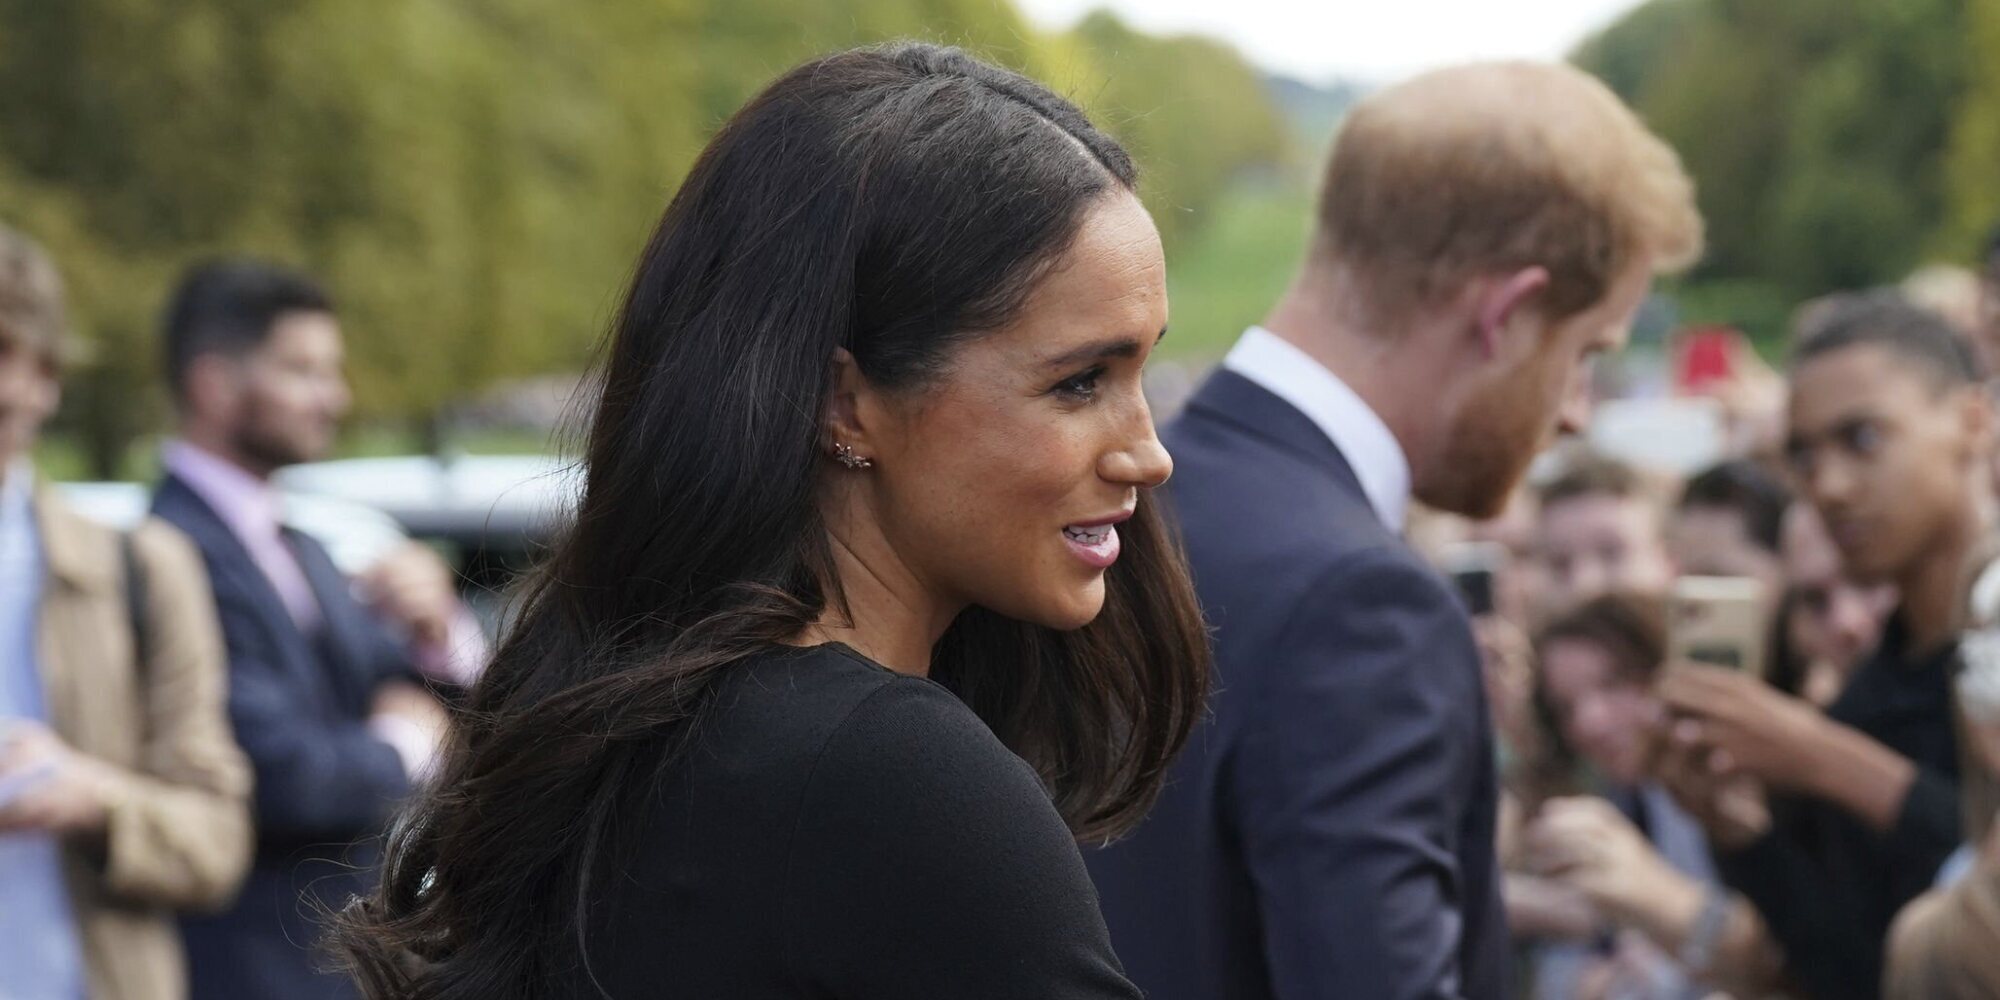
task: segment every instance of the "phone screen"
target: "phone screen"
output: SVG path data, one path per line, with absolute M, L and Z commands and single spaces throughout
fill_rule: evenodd
M 1694 662 L 1763 676 L 1768 631 L 1760 581 L 1745 577 L 1692 577 L 1682 577 L 1674 584 L 1669 610 L 1669 661 L 1674 662 Z

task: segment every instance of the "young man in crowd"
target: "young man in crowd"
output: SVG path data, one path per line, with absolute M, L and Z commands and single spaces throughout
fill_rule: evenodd
M 1787 449 L 1798 483 L 1823 518 L 1848 570 L 1861 580 L 1895 583 L 1902 598 L 1878 645 L 1825 713 L 1741 674 L 1681 664 L 1669 671 L 1660 691 L 1686 717 L 1675 725 L 1664 771 L 1690 811 L 1706 820 L 1725 877 L 1757 905 L 1786 953 L 1793 976 L 1818 1000 L 1877 997 L 1882 980 L 1884 939 L 1895 913 L 1933 882 L 1942 861 L 1962 842 L 1950 678 L 1969 563 L 1982 536 L 1990 410 L 1970 347 L 1940 319 L 1885 293 L 1845 299 L 1820 314 L 1794 350 Z M 1766 792 L 1785 796 L 1792 808 L 1774 810 L 1761 800 Z
M 59 398 L 58 376 L 66 335 L 61 281 L 47 256 L 23 235 L 0 225 L 0 996 L 78 1000 L 185 1000 L 189 995 L 174 911 L 222 906 L 230 899 L 250 862 L 249 768 L 231 737 L 225 710 L 222 645 L 199 557 L 179 531 L 152 520 L 123 535 L 72 513 L 52 489 L 38 481 L 29 454 Z
M 347 980 L 318 972 L 318 917 L 368 885 L 374 849 L 365 842 L 381 833 L 392 810 L 430 767 L 446 714 L 423 680 L 469 681 L 484 651 L 475 624 L 456 596 L 450 571 L 435 554 L 415 544 L 387 559 L 355 587 L 315 541 L 284 526 L 271 474 L 283 466 L 325 456 L 349 402 L 340 328 L 329 298 L 306 278 L 259 262 L 227 262 L 199 267 L 186 277 L 165 315 L 166 366 L 180 418 L 180 438 L 167 444 L 154 512 L 194 538 L 210 574 L 228 651 L 230 715 L 256 773 L 257 860 L 234 910 L 184 924 L 195 994 L 205 1000 L 352 997 Z
M 1541 488 L 1537 546 L 1542 566 L 1542 606 L 1535 610 L 1544 617 L 1558 614 L 1607 592 L 1663 594 L 1672 581 L 1675 569 L 1666 543 L 1663 506 L 1635 469 L 1617 460 L 1594 453 L 1583 453 L 1571 460 L 1562 472 Z
M 1402 540 L 1409 499 L 1477 520 L 1497 515 L 1532 459 L 1558 433 L 1588 420 L 1575 386 L 1595 354 L 1618 349 L 1655 272 L 1688 263 L 1701 243 L 1691 186 L 1674 155 L 1599 83 L 1568 67 L 1522 63 L 1446 69 L 1370 96 L 1351 112 L 1331 153 L 1308 260 L 1262 326 L 1250 329 L 1162 436 L 1178 462 L 1173 492 L 1203 604 L 1215 628 L 1217 687 L 1210 720 L 1191 740 L 1151 817 L 1128 839 L 1089 857 L 1117 952 L 1134 981 L 1154 1000 L 1352 997 L 1501 998 L 1512 988 L 1495 858 L 1496 760 L 1475 642 L 1456 594 Z

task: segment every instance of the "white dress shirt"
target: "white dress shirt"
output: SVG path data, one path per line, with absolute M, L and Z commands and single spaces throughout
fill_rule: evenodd
M 1307 353 L 1260 325 L 1249 328 L 1223 360 L 1223 367 L 1254 382 L 1300 411 L 1330 439 L 1353 470 L 1373 510 L 1390 530 L 1399 534 L 1405 529 L 1411 485 L 1411 471 L 1406 454 L 1384 421 L 1353 389 Z

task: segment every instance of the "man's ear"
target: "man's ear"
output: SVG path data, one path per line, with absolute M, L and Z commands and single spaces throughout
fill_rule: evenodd
M 227 419 L 236 411 L 241 393 L 240 361 L 218 353 L 207 353 L 191 359 L 186 370 L 182 390 L 184 408 L 189 415 L 209 419 Z
M 1482 283 L 1476 296 L 1474 318 L 1475 328 L 1484 356 L 1490 359 L 1500 354 L 1502 337 L 1511 323 L 1526 312 L 1538 307 L 1540 296 L 1550 282 L 1549 272 L 1542 266 L 1531 266 L 1490 279 Z
M 1992 397 L 1984 385 L 1966 386 L 1960 390 L 1959 415 L 1967 459 L 1988 460 L 1992 455 L 1994 427 L 1994 410 Z

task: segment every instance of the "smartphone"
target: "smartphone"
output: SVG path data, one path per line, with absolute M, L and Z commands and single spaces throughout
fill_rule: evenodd
M 1668 610 L 1668 663 L 1692 662 L 1741 671 L 1763 679 L 1769 627 L 1764 618 L 1763 584 L 1752 577 L 1680 577 L 1673 585 Z
M 1444 548 L 1440 557 L 1443 568 L 1448 573 L 1466 606 L 1469 615 L 1475 618 L 1491 615 L 1496 611 L 1495 580 L 1507 557 L 1506 549 L 1497 543 L 1483 542 L 1455 543 Z

